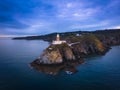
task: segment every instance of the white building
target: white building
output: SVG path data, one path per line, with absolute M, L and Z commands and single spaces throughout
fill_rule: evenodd
M 81 34 L 77 33 L 76 36 L 81 36 Z
M 60 35 L 58 34 L 57 33 L 56 40 L 55 40 L 51 43 L 55 45 L 58 44 L 66 43 L 66 41 L 64 40 L 60 40 Z

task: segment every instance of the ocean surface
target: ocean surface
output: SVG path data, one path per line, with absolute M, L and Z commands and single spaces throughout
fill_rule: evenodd
M 0 38 L 0 90 L 49 90 L 53 89 L 60 90 L 120 90 L 120 46 L 116 46 L 112 47 L 112 49 L 103 56 L 97 56 L 86 58 L 84 63 L 80 64 L 81 65 L 76 66 L 76 68 L 78 71 L 77 73 L 73 74 L 68 74 L 62 71 L 58 74 L 56 75 L 52 75 L 46 74 L 43 72 L 38 71 L 34 69 L 30 66 L 30 63 L 38 57 L 47 46 L 48 48 L 49 43 L 47 42 L 42 41 L 38 40 L 28 41 L 30 40 L 13 40 L 6 38 Z

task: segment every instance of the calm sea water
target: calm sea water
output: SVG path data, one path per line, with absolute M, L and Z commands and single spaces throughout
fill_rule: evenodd
M 98 56 L 89 58 L 88 57 L 84 63 L 76 67 L 78 71 L 77 73 L 70 75 L 68 75 L 64 72 L 60 72 L 58 75 L 54 76 L 48 75 L 38 71 L 31 68 L 29 64 L 30 63 L 39 56 L 42 51 L 48 46 L 48 43 L 43 41 L 37 40 L 32 41 L 22 40 L 17 40 L 5 39 L 1 38 L 0 41 L 0 90 L 46 90 L 50 89 L 65 90 L 110 90 L 120 90 L 120 46 L 118 46 L 112 47 L 112 48 L 107 54 L 103 56 Z

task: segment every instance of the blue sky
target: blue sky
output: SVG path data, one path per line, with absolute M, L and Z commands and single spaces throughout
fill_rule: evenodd
M 104 29 L 115 28 L 120 28 L 120 0 L 0 0 L 0 36 L 11 35 L 38 35 L 50 33 L 55 32 L 61 32 L 72 31 L 83 30 L 87 31 Z

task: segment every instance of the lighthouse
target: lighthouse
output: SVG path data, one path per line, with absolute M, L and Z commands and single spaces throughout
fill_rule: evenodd
M 58 44 L 66 43 L 66 41 L 64 40 L 60 40 L 60 35 L 58 33 L 56 36 L 56 40 L 53 40 L 52 44 L 55 44 L 53 45 Z
M 61 35 L 57 34 L 56 39 L 56 41 L 60 41 L 60 36 Z

